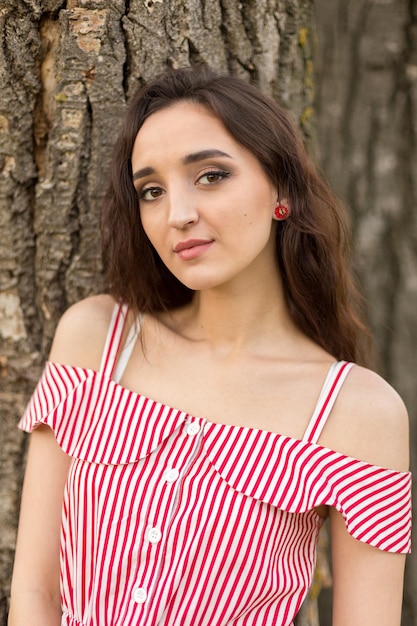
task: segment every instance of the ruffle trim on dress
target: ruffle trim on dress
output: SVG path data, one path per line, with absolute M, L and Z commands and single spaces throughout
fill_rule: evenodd
M 411 474 L 375 466 L 313 443 L 262 430 L 207 422 L 128 390 L 99 372 L 49 362 L 19 424 L 20 428 L 29 432 L 42 423 L 51 427 L 61 448 L 69 456 L 93 463 L 115 465 L 134 463 L 152 453 L 175 431 L 191 419 L 199 421 L 203 429 L 203 443 L 205 454 L 219 477 L 237 492 L 291 513 L 304 513 L 320 505 L 334 506 L 343 516 L 348 532 L 357 539 L 386 551 L 409 552 L 411 531 Z

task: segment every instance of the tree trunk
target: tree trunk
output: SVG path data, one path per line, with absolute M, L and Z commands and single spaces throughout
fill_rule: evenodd
M 379 353 L 378 369 L 404 398 L 410 414 L 411 438 L 411 465 L 415 476 L 417 468 L 417 210 L 417 0 L 412 0 L 316 0 L 318 39 L 316 59 L 318 76 L 317 85 L 318 136 L 322 162 L 326 173 L 335 189 L 351 208 L 359 273 L 368 301 L 369 318 L 374 332 Z M 415 552 L 407 560 L 403 621 L 403 626 L 415 626 L 417 622 L 417 556 Z M 414 490 L 414 518 L 417 499 Z
M 26 439 L 15 426 L 41 371 L 58 318 L 72 302 L 102 289 L 99 235 L 99 212 L 110 154 L 127 102 L 138 86 L 167 65 L 176 67 L 202 62 L 254 81 L 292 110 L 309 138 L 311 134 L 312 93 L 312 69 L 310 39 L 312 0 L 129 0 L 1 0 L 0 9 L 0 330 L 1 471 L 0 512 L 0 626 L 5 626 Z

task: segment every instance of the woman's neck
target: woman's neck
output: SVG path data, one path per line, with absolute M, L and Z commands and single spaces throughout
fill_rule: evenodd
M 192 340 L 206 342 L 214 352 L 224 356 L 248 350 L 253 353 L 275 350 L 278 343 L 287 344 L 303 336 L 292 320 L 289 313 L 280 279 L 275 275 L 274 280 L 263 280 L 251 285 L 235 283 L 204 291 L 196 292 L 192 301 L 187 307 L 174 312 L 170 316 L 171 323 L 176 331 Z

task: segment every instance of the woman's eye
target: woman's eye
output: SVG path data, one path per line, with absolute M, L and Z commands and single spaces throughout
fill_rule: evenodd
M 213 170 L 214 171 L 207 172 L 198 179 L 198 182 L 204 185 L 208 185 L 215 184 L 219 182 L 230 175 L 227 171 Z
M 162 195 L 162 189 L 158 187 L 146 187 L 148 188 L 144 188 L 138 192 L 139 198 L 141 200 L 150 201 L 154 200 L 158 198 Z

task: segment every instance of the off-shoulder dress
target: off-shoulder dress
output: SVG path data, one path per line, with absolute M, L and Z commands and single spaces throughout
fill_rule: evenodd
M 314 508 L 321 504 L 335 507 L 343 516 L 350 535 L 386 552 L 408 552 L 410 548 L 410 474 L 375 466 L 319 445 L 318 438 L 352 364 L 338 361 L 330 369 L 315 410 L 302 440 L 263 430 L 213 423 L 129 390 L 118 384 L 139 330 L 134 327 L 124 346 L 120 346 L 127 312 L 126 306 L 115 306 L 100 371 L 49 362 L 18 426 L 29 433 L 41 423 L 49 425 L 62 449 L 72 458 L 64 495 L 61 540 L 61 582 L 62 626 L 254 626 L 269 625 L 290 626 L 311 584 L 316 558 L 317 540 L 323 521 Z

